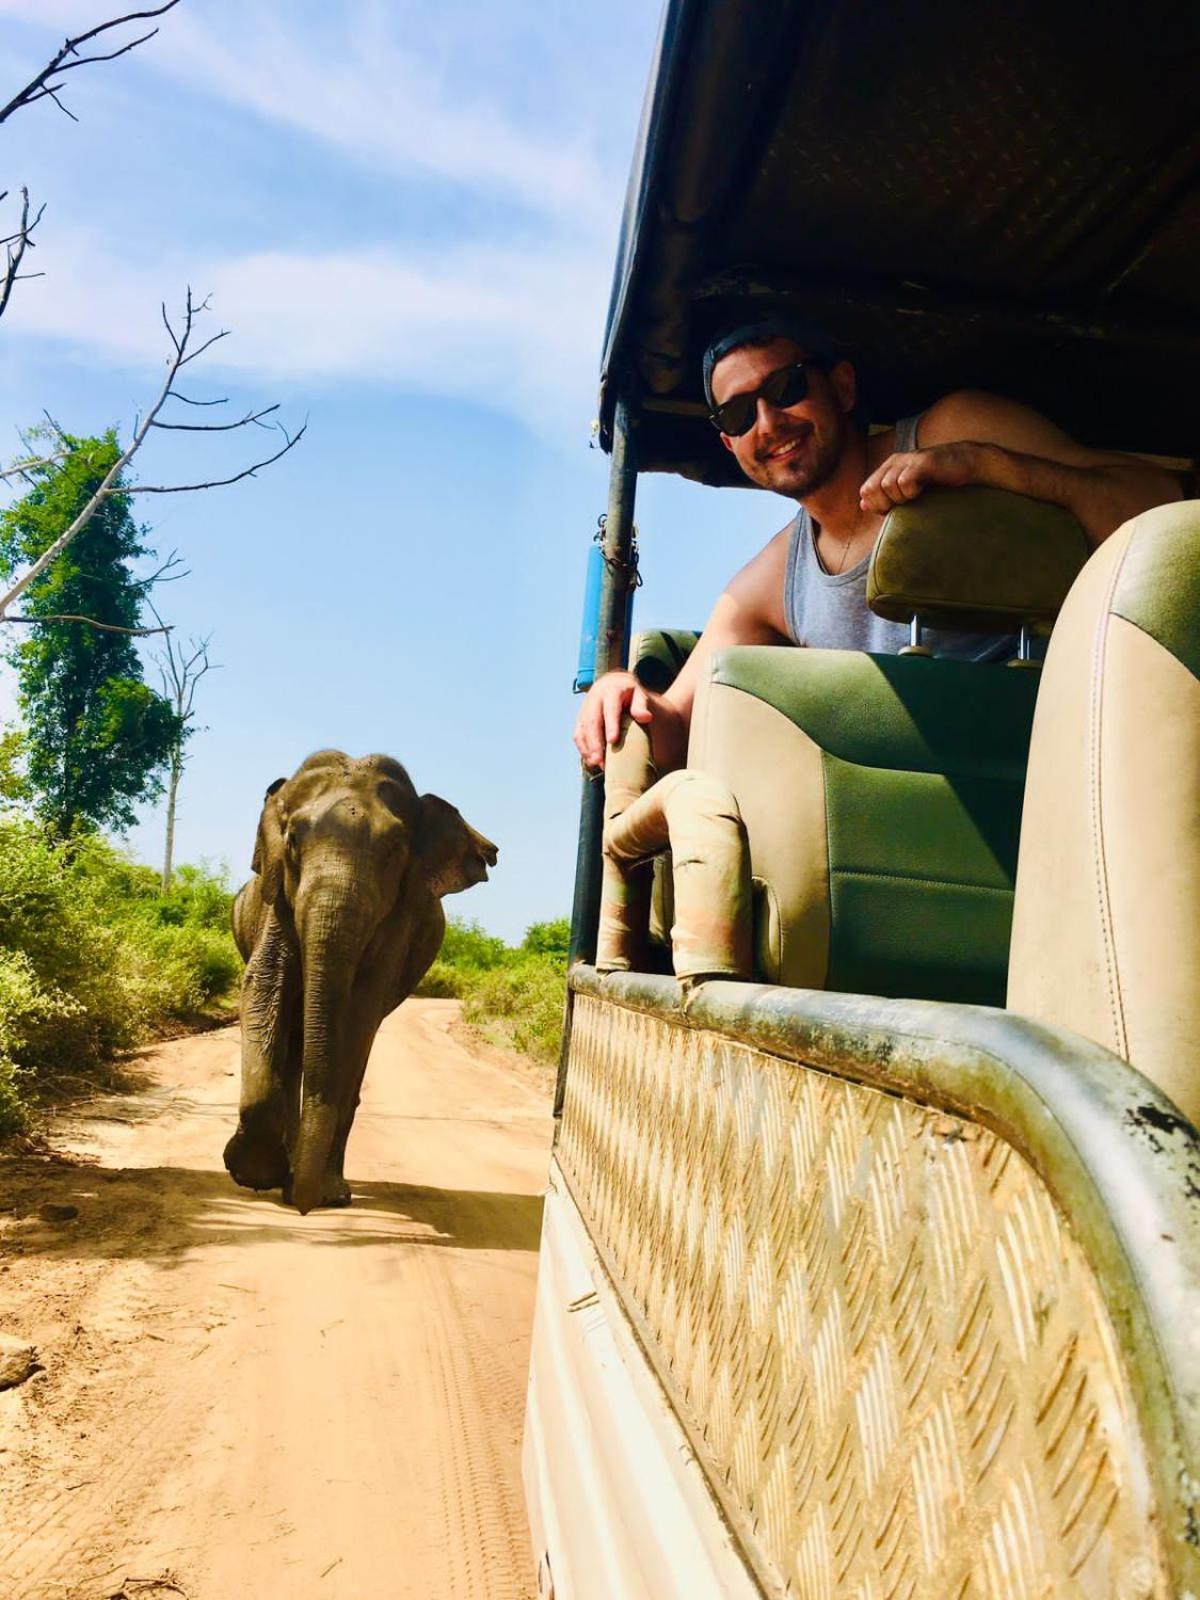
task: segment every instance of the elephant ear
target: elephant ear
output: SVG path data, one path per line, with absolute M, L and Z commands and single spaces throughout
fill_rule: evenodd
M 283 826 L 282 805 L 278 795 L 286 780 L 280 777 L 270 785 L 265 794 L 250 870 L 259 874 L 260 880 L 259 890 L 264 903 L 269 906 L 278 898 L 282 883 L 283 851 Z
M 487 879 L 487 867 L 495 865 L 499 851 L 494 844 L 468 825 L 456 808 L 436 795 L 425 794 L 420 799 L 421 813 L 416 844 L 417 864 L 436 896 L 458 892 Z

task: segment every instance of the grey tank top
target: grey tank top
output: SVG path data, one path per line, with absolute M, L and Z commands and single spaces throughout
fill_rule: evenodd
M 847 572 L 828 574 L 818 560 L 813 522 L 803 506 L 792 524 L 785 581 L 784 609 L 789 636 L 795 644 L 820 648 L 847 649 L 879 654 L 895 654 L 909 642 L 909 626 L 878 617 L 867 607 L 866 590 L 869 556 Z M 1015 635 L 984 635 L 944 629 L 924 628 L 922 639 L 936 656 L 965 660 L 986 661 L 1007 659 L 1016 653 Z M 895 447 L 897 452 L 917 449 L 918 416 L 897 421 Z

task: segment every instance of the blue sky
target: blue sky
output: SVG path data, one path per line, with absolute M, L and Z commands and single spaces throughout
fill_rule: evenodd
M 159 591 L 159 608 L 181 637 L 209 632 L 219 670 L 204 680 L 178 824 L 177 858 L 225 860 L 237 882 L 246 874 L 262 790 L 318 746 L 390 752 L 502 847 L 493 881 L 447 904 L 509 938 L 570 906 L 579 779 L 569 736 L 578 701 L 571 695 L 586 549 L 606 496 L 607 459 L 588 445 L 617 225 L 658 14 L 645 0 L 416 4 L 186 0 L 134 56 L 72 75 L 67 98 L 78 124 L 43 102 L 5 124 L 0 188 L 25 185 L 48 206 L 36 254 L 43 277 L 20 285 L 0 328 L 0 456 L 19 454 L 17 431 L 47 410 L 76 433 L 129 425 L 157 388 L 165 352 L 159 302 L 180 303 L 186 285 L 212 296 L 211 325 L 233 331 L 197 368 L 190 392 L 246 406 L 279 400 L 289 423 L 311 423 L 301 447 L 257 480 L 200 495 L 140 501 L 158 551 L 179 550 L 191 576 Z M 763 496 L 643 479 L 638 512 L 646 587 L 639 592 L 635 625 L 700 625 L 722 583 L 784 518 Z M 0 80 L 7 96 L 43 65 L 62 37 L 109 14 L 96 0 L 0 0 Z M 157 438 L 136 462 L 145 483 L 219 475 L 261 439 Z M 162 809 L 149 809 L 128 842 L 139 858 L 157 863 L 162 849 Z M 0 721 L 12 711 L 11 687 L 0 686 Z

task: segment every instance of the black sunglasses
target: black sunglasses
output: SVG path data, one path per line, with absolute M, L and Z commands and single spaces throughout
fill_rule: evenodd
M 755 424 L 758 400 L 762 398 L 775 407 L 785 409 L 805 400 L 809 391 L 809 369 L 818 367 L 818 363 L 808 360 L 780 368 L 770 374 L 756 390 L 734 395 L 711 411 L 710 420 L 719 431 L 734 438 L 743 435 Z

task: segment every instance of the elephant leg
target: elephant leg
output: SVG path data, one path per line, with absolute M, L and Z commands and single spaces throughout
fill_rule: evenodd
M 242 991 L 242 1075 L 238 1127 L 224 1149 L 224 1163 L 238 1185 L 257 1190 L 278 1188 L 287 1181 L 289 1170 L 286 1139 L 287 1108 L 283 1064 L 292 1051 L 295 1024 L 295 959 L 272 913 L 265 923 L 246 970 Z
M 346 1146 L 358 1105 L 369 1046 L 369 1040 L 365 1049 L 358 1053 L 359 1063 L 349 1072 L 340 1103 L 337 1127 L 322 1188 L 321 1205 L 330 1207 L 350 1205 L 352 1197 L 350 1187 L 344 1175 L 344 1167 Z
M 338 1121 L 321 1187 L 320 1206 L 330 1208 L 348 1206 L 352 1201 L 351 1189 L 344 1175 L 344 1167 L 346 1147 L 360 1099 L 361 1088 L 371 1047 L 378 1025 L 377 1021 L 354 1028 L 352 1036 L 345 1041 L 344 1061 L 345 1071 L 338 1100 Z

